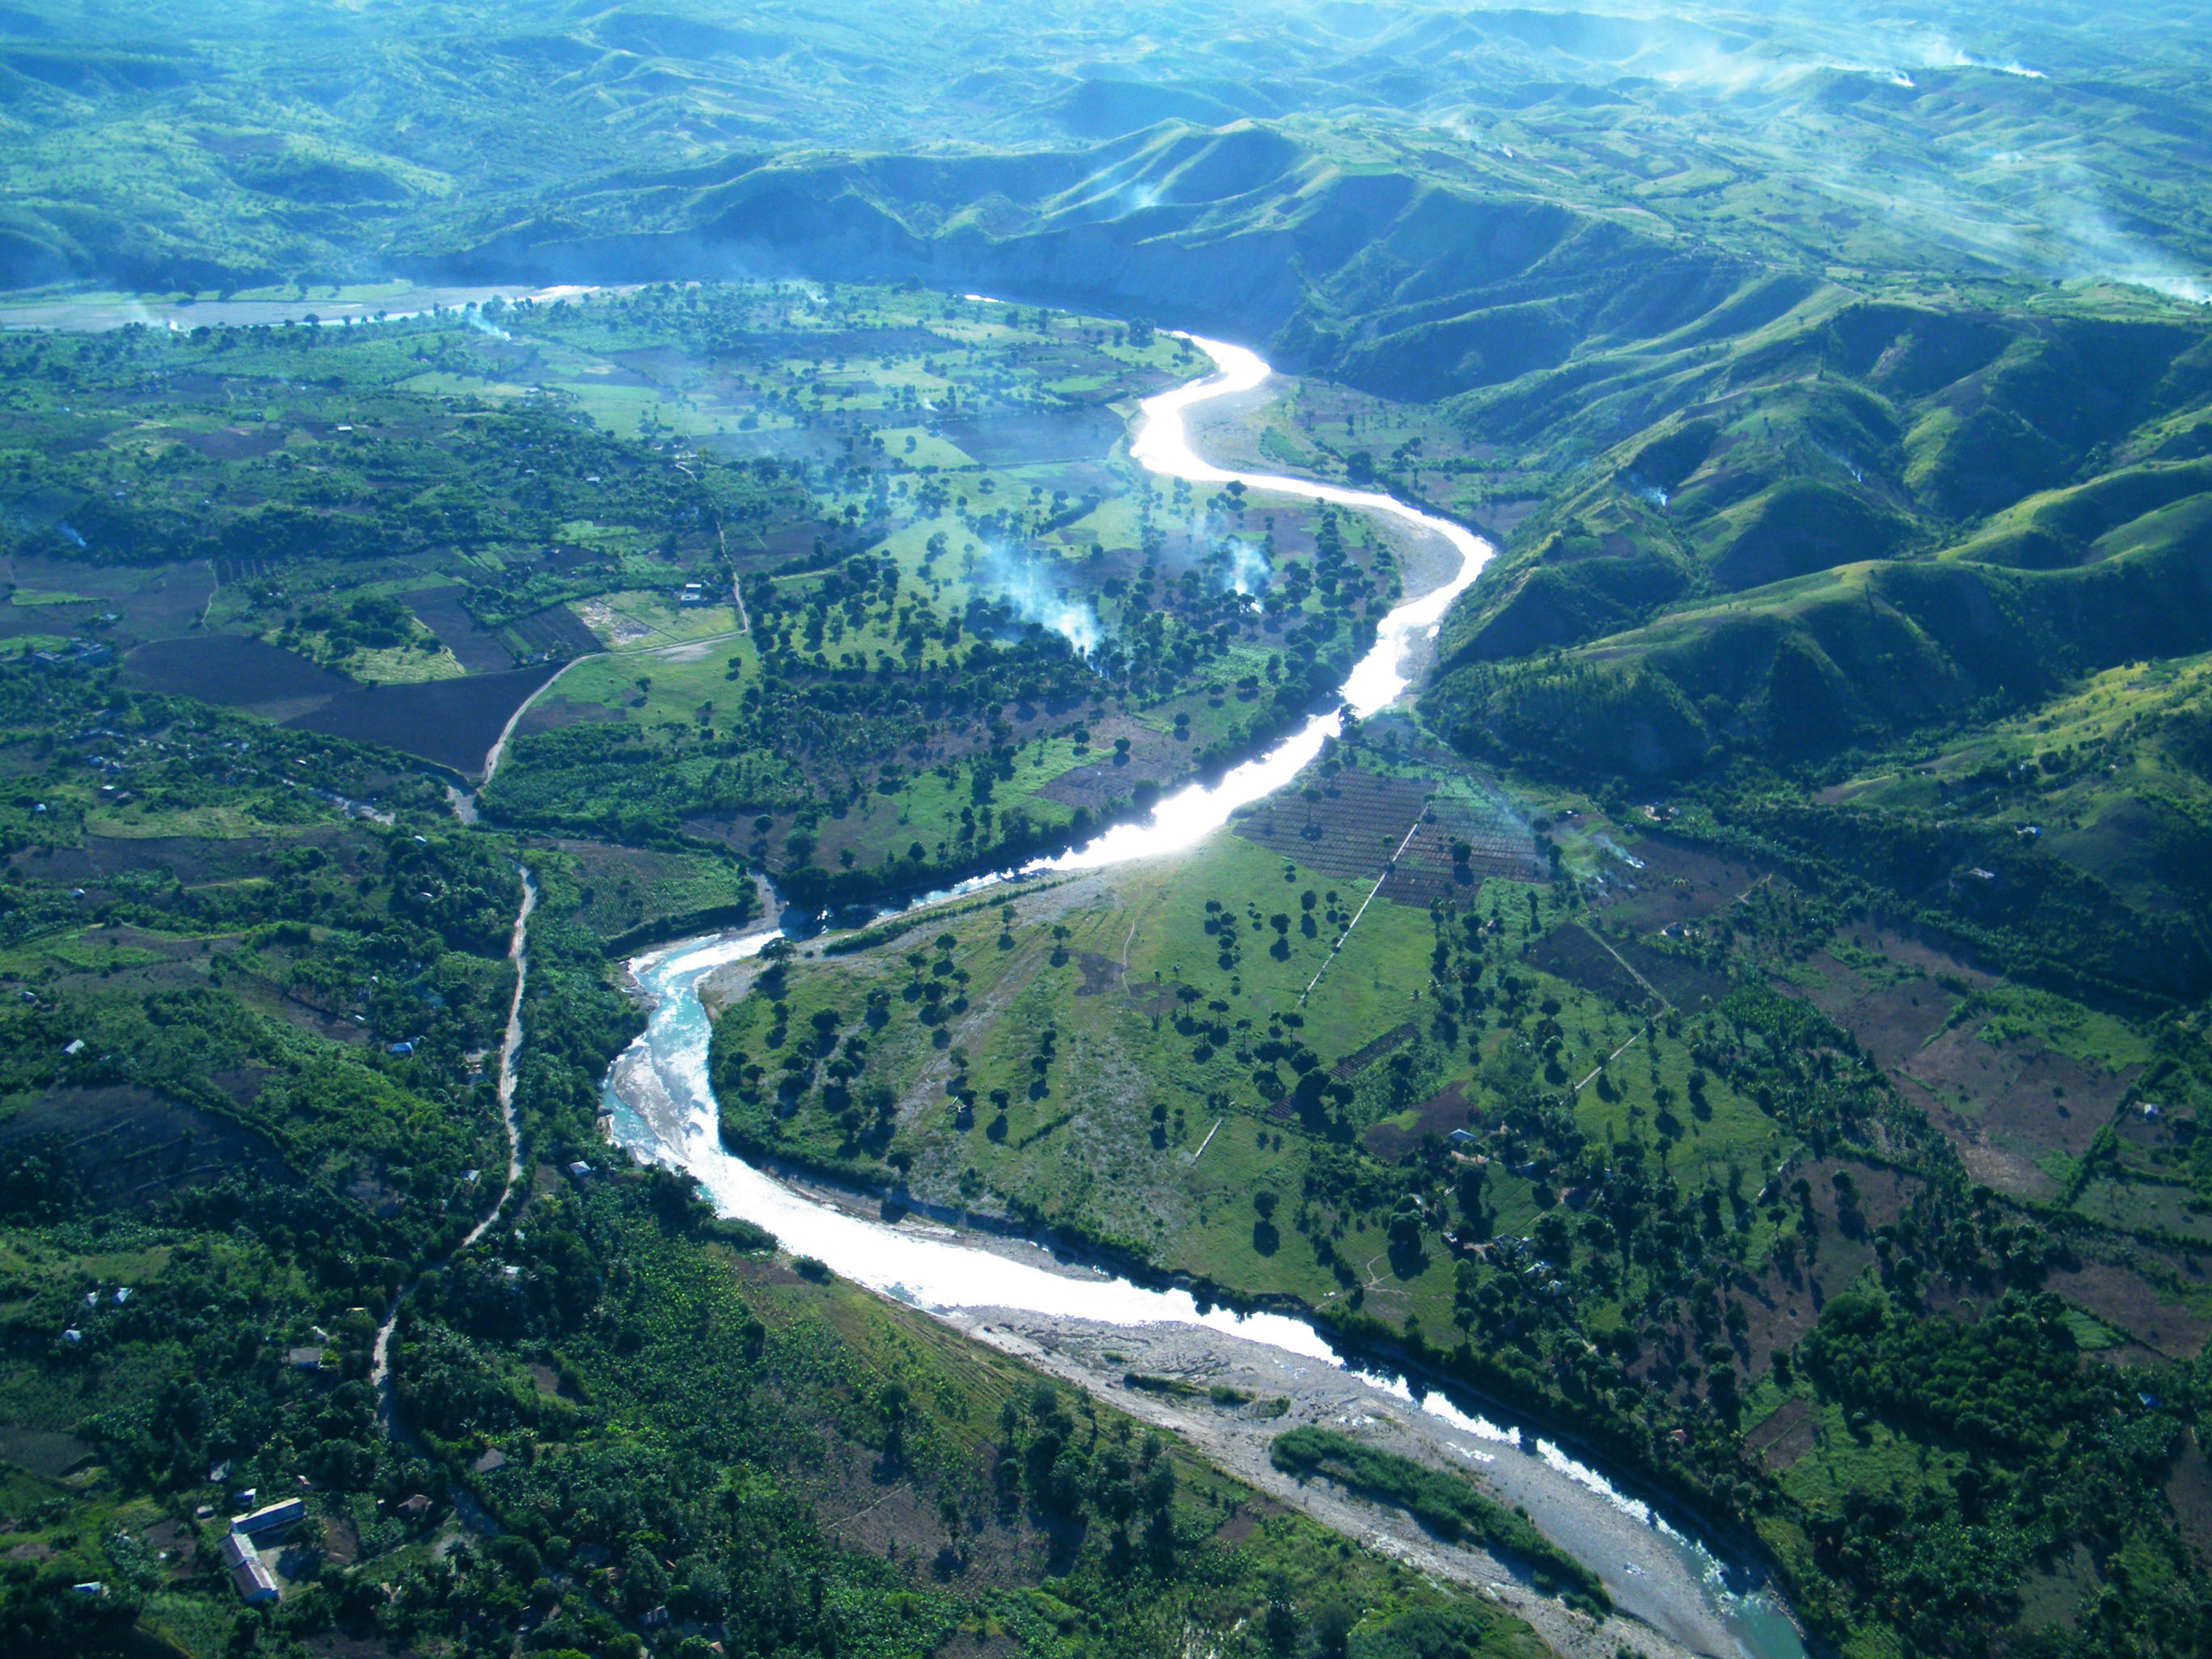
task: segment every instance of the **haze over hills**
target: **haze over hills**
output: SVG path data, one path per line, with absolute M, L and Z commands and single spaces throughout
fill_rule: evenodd
M 1679 7 L 489 0 L 0 0 L 0 1650 L 100 1655 L 1070 1659 L 2101 1658 L 2212 1646 L 2212 19 L 2198 3 Z M 1188 408 L 1189 453 L 1130 441 L 1141 405 L 1243 356 L 1278 372 Z
M 1832 9 L 1670 15 L 1295 5 L 1237 12 L 977 6 L 876 8 L 864 27 L 834 8 L 706 9 L 560 6 L 298 8 L 255 0 L 245 6 L 167 8 L 152 32 L 136 8 L 11 9 L 4 18 L 11 270 L 109 274 L 154 287 L 362 276 L 493 242 L 684 233 L 793 247 L 802 228 L 725 222 L 727 191 L 764 162 L 812 172 L 989 275 L 990 245 L 1074 224 L 1114 224 L 1120 244 L 1193 243 L 1331 215 L 1312 188 L 1395 177 L 1401 186 L 1345 200 L 1372 231 L 1426 186 L 1496 200 L 1563 204 L 1622 228 L 1775 265 L 1896 276 L 2147 280 L 2183 292 L 2212 265 L 2203 208 L 2183 182 L 2203 119 L 2192 98 L 2203 67 L 2185 9 L 2009 9 L 2002 24 L 1957 7 L 1910 23 Z M 1023 160 L 1020 165 L 854 170 L 830 152 Z M 1155 128 L 1239 129 L 1218 145 Z

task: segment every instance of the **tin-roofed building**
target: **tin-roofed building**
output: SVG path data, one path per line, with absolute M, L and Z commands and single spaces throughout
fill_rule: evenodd
M 253 1538 L 289 1528 L 302 1520 L 305 1515 L 305 1501 L 296 1497 L 282 1500 L 232 1518 L 231 1534 Z
M 223 1539 L 222 1547 L 223 1558 L 235 1589 L 246 1604 L 254 1605 L 276 1601 L 278 1594 L 274 1577 L 250 1537 L 234 1531 Z

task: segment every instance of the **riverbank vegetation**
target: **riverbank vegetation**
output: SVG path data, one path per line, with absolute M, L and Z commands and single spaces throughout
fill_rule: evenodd
M 2063 1605 L 2082 1633 L 2187 1626 L 2200 1571 L 2174 1520 L 2191 1456 L 2199 1252 L 2185 1175 L 2200 1057 L 2192 1028 L 1997 965 L 1822 864 L 1683 806 L 1478 777 L 1410 724 L 1383 720 L 1337 746 L 1276 805 L 1180 861 L 1129 866 L 952 913 L 866 949 L 785 959 L 717 1023 L 714 1075 L 731 1145 L 891 1190 L 902 1202 L 1032 1227 L 1184 1277 L 1213 1296 L 1304 1307 L 1350 1342 L 1373 1344 L 1560 1425 L 1765 1542 L 1816 1631 L 1859 1646 L 1898 1624 L 1892 1601 L 1923 1577 L 1974 1591 L 1915 1599 L 1911 1639 L 1930 1650 L 1972 1649 Z M 2132 1536 L 2160 1539 L 2157 1602 L 2083 1601 L 2071 1553 Z M 1966 1504 L 1990 1537 L 1954 1535 L 1952 1504 Z
M 754 1650 L 927 1655 L 954 1643 L 1030 1654 L 1179 1652 L 1196 1632 L 1225 1653 L 1279 1653 L 1318 1641 L 1358 1653 L 1540 1651 L 1511 1618 L 1332 1538 L 1110 1410 L 856 1289 L 793 1272 L 759 1230 L 715 1219 L 681 1179 L 609 1158 L 597 1129 L 602 1079 L 639 1020 L 609 975 L 605 944 L 637 930 L 641 908 L 606 895 L 720 878 L 695 855 L 530 841 L 454 823 L 441 786 L 368 750 L 130 688 L 113 667 L 0 672 L 0 763 L 8 773 L 0 926 L 0 1646 L 53 1653 L 505 1652 L 523 1629 L 533 1650 L 626 1656 L 744 1639 Z M 494 1100 L 521 863 L 538 880 L 517 1087 L 524 1174 L 491 1232 L 466 1249 L 462 1237 L 499 1197 L 508 1152 Z M 302 1518 L 263 1547 L 282 1599 L 242 1607 L 217 1551 L 232 1513 L 297 1497 Z M 370 1380 L 374 1337 L 392 1321 L 390 1415 Z

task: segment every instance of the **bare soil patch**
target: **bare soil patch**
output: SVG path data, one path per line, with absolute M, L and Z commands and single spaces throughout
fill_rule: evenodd
M 916 1582 L 954 1583 L 969 1590 L 1036 1583 L 1063 1556 L 1052 1534 L 1035 1528 L 1024 1518 L 1007 1523 L 994 1515 L 964 1514 L 955 1533 L 949 1533 L 937 1509 L 934 1490 L 921 1490 L 903 1470 L 887 1467 L 872 1449 L 841 1439 L 823 1425 L 823 1455 L 813 1466 L 810 1496 L 825 1531 L 839 1544 L 884 1557 Z
M 0 1121 L 0 1155 L 13 1158 L 40 1155 L 62 1164 L 80 1195 L 101 1212 L 140 1208 L 178 1191 L 214 1182 L 235 1171 L 257 1170 L 274 1180 L 283 1176 L 285 1168 L 273 1144 L 264 1136 L 198 1107 L 134 1085 L 52 1089 L 17 1103 Z
M 129 566 L 103 567 L 19 554 L 8 561 L 9 577 L 20 587 L 45 592 L 68 592 L 87 595 L 89 603 L 83 605 L 9 607 L 0 611 L 0 631 L 10 635 L 56 631 L 65 617 L 70 626 L 93 614 L 114 613 L 119 618 L 111 636 L 121 647 L 181 635 L 193 629 L 215 588 L 214 572 L 207 560 L 193 560 L 153 567 Z
M 1446 1136 L 1454 1129 L 1467 1127 L 1473 1117 L 1462 1085 L 1455 1083 L 1397 1115 L 1369 1126 L 1362 1139 L 1370 1152 L 1387 1161 L 1398 1161 L 1419 1148 L 1425 1134 Z
M 54 604 L 25 607 L 0 605 L 0 639 L 13 640 L 44 635 L 75 635 L 87 620 L 99 612 L 98 600 L 82 604 Z
M 160 1557 L 166 1557 L 164 1570 L 172 1581 L 194 1577 L 200 1566 L 198 1542 L 193 1529 L 180 1521 L 171 1517 L 148 1527 L 143 1535 L 146 1545 Z
M 1915 969 L 1934 979 L 1952 979 L 1971 988 L 1984 988 L 1996 982 L 1995 977 L 1967 964 L 1941 948 L 1920 939 L 1883 930 L 1873 935 L 1875 946 L 1902 968 Z
M 1469 902 L 1486 875 L 1529 882 L 1544 878 L 1547 867 L 1527 827 L 1498 805 L 1460 797 L 1441 796 L 1432 801 L 1398 856 L 1382 889 L 1382 897 L 1422 908 L 1438 902 Z M 1471 849 L 1465 862 L 1455 861 L 1452 856 L 1455 842 Z
M 1726 860 L 1661 834 L 1646 834 L 1630 848 L 1643 863 L 1643 870 L 1622 872 L 1637 890 L 1610 902 L 1610 913 L 1639 931 L 1656 931 L 1668 925 L 1698 920 L 1732 902 L 1760 878 L 1763 872 L 1746 862 Z
M 582 724 L 622 724 L 625 719 L 623 712 L 601 702 L 575 701 L 556 690 L 532 703 L 516 725 L 516 738 Z M 720 838 L 722 831 L 719 829 L 713 832 L 715 838 Z
M 2165 1492 L 2174 1515 L 2179 1533 L 2203 1561 L 2212 1562 L 2212 1465 L 2208 1463 L 2192 1428 L 2185 1428 L 2180 1437 L 2179 1450 L 2165 1485 Z
M 305 713 L 340 695 L 362 690 L 355 683 L 295 653 L 258 641 L 233 635 L 209 635 L 154 641 L 130 652 L 124 663 L 125 678 L 148 690 L 225 707 L 242 708 L 277 719 Z
M 1037 797 L 1066 805 L 1087 807 L 1094 812 L 1131 797 L 1139 782 L 1150 781 L 1167 788 L 1187 775 L 1189 764 L 1186 750 L 1170 738 L 1132 720 L 1111 718 L 1093 723 L 1091 745 L 1101 758 L 1060 775 L 1036 790 Z M 1036 710 L 1026 705 L 1012 717 L 1018 731 L 1040 719 Z M 1117 761 L 1112 750 L 1115 739 L 1126 737 L 1131 744 L 1126 759 Z
M 269 422 L 248 426 L 234 426 L 199 432 L 165 429 L 163 435 L 172 436 L 208 459 L 218 460 L 239 460 L 269 454 L 283 447 L 288 435 L 283 426 Z
M 1066 409 L 990 415 L 943 423 L 943 436 L 987 467 L 1000 468 L 1048 462 L 1079 460 L 1106 453 L 1122 435 L 1126 422 L 1109 407 L 1095 404 Z
M 1650 996 L 1622 963 L 1581 927 L 1572 925 L 1555 929 L 1539 941 L 1527 959 L 1531 966 L 1624 1007 L 1642 1007 L 1650 1004 Z
M 543 655 L 562 659 L 593 654 L 604 648 L 600 641 L 582 621 L 564 605 L 556 605 L 510 623 L 506 631 L 522 645 L 524 656 Z
M 128 872 L 171 871 L 185 884 L 246 878 L 269 873 L 273 838 L 258 836 L 234 837 L 117 837 L 89 836 L 81 848 L 21 850 L 9 860 L 13 867 L 25 876 L 55 884 L 94 884 Z M 331 845 L 344 838 L 343 830 L 318 828 L 283 837 L 283 845 Z
M 350 688 L 356 695 L 332 699 L 289 724 L 325 735 L 388 745 L 471 776 L 481 774 L 489 750 L 515 710 L 556 672 L 556 665 L 540 664 L 498 673 L 409 684 Z
M 1129 798 L 1137 782 L 1147 775 L 1133 760 L 1128 765 L 1118 766 L 1107 760 L 1073 769 L 1049 781 L 1036 792 L 1038 797 L 1061 805 L 1086 808 L 1094 813 Z
M 1291 1513 L 1288 1508 L 1265 1497 L 1256 1495 L 1236 1506 L 1216 1530 L 1215 1538 L 1224 1545 L 1232 1546 L 1241 1543 L 1253 1533 L 1261 1522 L 1273 1516 Z
M 2120 1263 L 2086 1260 L 2078 1265 L 2056 1269 L 2046 1274 L 2046 1287 L 2067 1301 L 2171 1360 L 2195 1358 L 2212 1334 L 2212 1321 L 2179 1306 L 2173 1296 L 2143 1276 Z
M 1904 1071 L 1895 1073 L 1901 1093 L 1953 1142 L 1968 1174 L 1978 1182 L 2001 1192 L 2033 1199 L 2049 1199 L 2057 1194 L 2058 1183 L 2021 1149 L 1997 1145 L 1980 1123 L 1955 1109 L 1955 1096 L 1947 1102 Z
M 1406 1121 L 1389 1118 L 1368 1127 L 1362 1139 L 1370 1152 L 1388 1162 L 1396 1162 L 1419 1150 L 1426 1134 L 1447 1137 L 1453 1129 L 1468 1127 L 1471 1117 L 1463 1085 L 1455 1083 L 1400 1115 Z
M 1609 941 L 1627 963 L 1674 1006 L 1688 1012 L 1708 1001 L 1717 1003 L 1728 995 L 1732 985 L 1724 975 L 1687 956 L 1632 939 Z
M 463 590 L 455 586 L 410 593 L 406 600 L 411 612 L 444 643 L 470 675 L 501 672 L 514 666 L 514 658 L 497 634 L 479 626 L 463 603 Z
M 1759 1456 L 1771 1472 L 1778 1474 L 1814 1448 L 1817 1439 L 1817 1426 L 1812 1406 L 1802 1399 L 1792 1398 L 1744 1436 L 1744 1444 Z
M 1944 1031 L 1905 1060 L 1903 1069 L 1951 1111 L 1973 1119 L 1989 1137 L 2027 1149 L 2030 1157 L 2048 1150 L 2078 1158 L 2106 1124 L 2141 1068 L 2130 1066 L 2113 1073 L 2093 1067 L 2030 1042 L 1994 1045 L 1979 1040 L 1987 1021 L 1977 1021 Z
M 1960 999 L 1931 980 L 1909 980 L 1900 983 L 1867 987 L 1861 978 L 1836 963 L 1834 975 L 1808 992 L 1808 999 L 1856 1038 L 1863 1050 L 1885 1069 L 1893 1069 L 1906 1061 L 1943 1027 Z M 1823 954 L 1812 959 L 1816 969 L 1834 960 Z
M 1389 1029 L 1351 1054 L 1339 1060 L 1331 1067 L 1332 1075 L 1340 1080 L 1351 1080 L 1385 1054 L 1414 1036 L 1418 1032 L 1414 1023 L 1408 1021 Z
M 1073 994 L 1079 997 L 1099 995 L 1109 992 L 1120 983 L 1123 972 L 1120 963 L 1101 954 L 1085 951 L 1077 957 L 1076 963 L 1083 976 L 1083 983 Z
M 1332 781 L 1273 797 L 1233 823 L 1234 833 L 1327 878 L 1372 883 L 1413 828 L 1435 787 L 1432 780 L 1401 777 L 1346 769 Z

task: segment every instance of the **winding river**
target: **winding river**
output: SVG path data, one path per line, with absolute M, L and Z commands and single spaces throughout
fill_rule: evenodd
M 1200 1307 L 1190 1295 L 963 1243 L 948 1231 L 875 1220 L 812 1198 L 723 1150 L 707 1068 L 710 1030 L 697 990 L 714 971 L 757 954 L 779 932 L 694 938 L 636 957 L 628 966 L 651 1012 L 647 1027 L 611 1068 L 605 1091 L 616 1139 L 635 1155 L 694 1175 L 720 1212 L 767 1227 L 791 1250 L 818 1258 L 847 1279 L 974 1329 L 979 1315 L 1011 1314 L 1122 1330 L 1186 1331 L 1297 1378 L 1323 1373 L 1340 1382 L 1332 1410 L 1411 1420 L 1430 1441 L 1480 1469 L 1486 1482 L 1600 1575 L 1620 1609 L 1692 1651 L 1760 1659 L 1805 1659 L 1805 1650 L 1786 1612 L 1746 1572 L 1559 1444 L 1485 1416 L 1480 1403 L 1352 1368 L 1314 1327 L 1297 1318 Z M 1183 416 L 1196 405 L 1259 389 L 1272 372 L 1252 351 L 1188 336 L 1217 364 L 1217 373 L 1144 402 L 1132 456 L 1156 475 L 1216 486 L 1238 481 L 1255 494 L 1322 501 L 1387 518 L 1449 544 L 1461 560 L 1453 580 L 1393 610 L 1344 685 L 1341 702 L 1361 718 L 1386 708 L 1407 690 L 1419 644 L 1432 635 L 1453 599 L 1475 580 L 1492 550 L 1472 532 L 1378 493 L 1220 468 L 1194 452 Z M 1340 727 L 1336 713 L 1316 716 L 1272 750 L 1210 785 L 1193 785 L 1160 801 L 1146 821 L 1122 824 L 1024 873 L 1086 872 L 1183 851 L 1225 824 L 1233 811 L 1286 786 Z M 124 323 L 276 322 L 301 313 L 297 303 L 191 312 L 134 301 L 105 309 L 72 305 L 0 312 L 0 325 L 97 330 Z M 437 292 L 438 301 L 456 305 L 524 290 L 467 288 Z
M 690 939 L 636 957 L 629 970 L 651 1009 L 648 1026 L 614 1066 L 606 1088 L 616 1139 L 640 1158 L 689 1171 L 722 1214 L 750 1220 L 862 1285 L 927 1310 L 1003 1310 L 1125 1328 L 1166 1324 L 1203 1328 L 1274 1352 L 1285 1362 L 1346 1369 L 1346 1362 L 1312 1325 L 1291 1316 L 1202 1309 L 1186 1291 L 1150 1289 L 1103 1273 L 1078 1274 L 821 1203 L 723 1150 L 707 1073 L 710 1028 L 697 988 L 714 971 L 757 954 L 777 931 Z M 1555 1443 L 1488 1419 L 1472 1405 L 1437 1391 L 1417 1395 L 1401 1378 L 1347 1372 L 1382 1407 L 1416 1409 L 1434 1437 L 1472 1462 L 1553 1539 L 1598 1572 L 1620 1608 L 1697 1651 L 1740 1653 L 1746 1659 L 1803 1659 L 1804 1650 L 1787 1614 L 1761 1590 L 1745 1588 L 1710 1548 Z M 1218 372 L 1146 401 L 1131 453 L 1155 474 L 1216 486 L 1240 481 L 1252 493 L 1322 501 L 1395 520 L 1447 541 L 1461 556 L 1454 579 L 1391 611 L 1345 685 L 1342 702 L 1360 717 L 1384 709 L 1407 690 L 1416 646 L 1432 635 L 1451 601 L 1475 579 L 1492 549 L 1468 531 L 1377 493 L 1218 468 L 1194 452 L 1183 416 L 1198 404 L 1258 389 L 1272 371 L 1249 349 L 1192 337 Z M 1030 867 L 1032 872 L 1081 872 L 1183 851 L 1226 823 L 1232 811 L 1288 784 L 1340 728 L 1340 714 L 1328 713 L 1212 785 L 1193 785 L 1160 801 L 1149 818 L 1114 827 L 1086 845 Z

